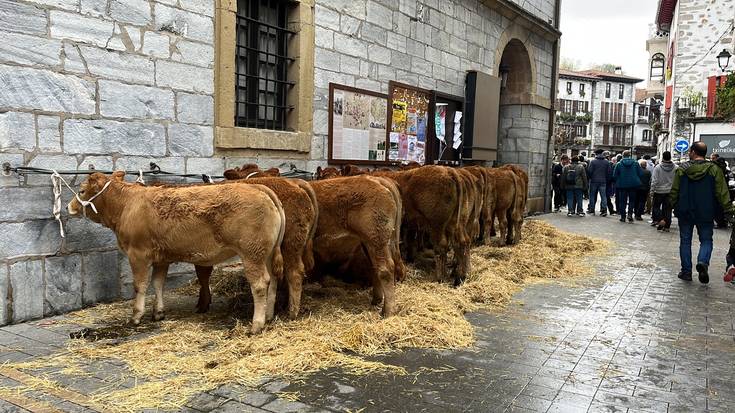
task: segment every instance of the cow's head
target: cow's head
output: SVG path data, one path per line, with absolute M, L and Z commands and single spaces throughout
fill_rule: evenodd
M 328 179 L 338 177 L 340 176 L 340 171 L 333 167 L 320 168 L 322 167 L 318 165 L 316 172 L 316 178 L 317 180 Z
M 90 203 L 100 196 L 103 191 L 107 188 L 112 181 L 124 181 L 125 172 L 121 171 L 116 171 L 109 177 L 101 173 L 96 172 L 88 176 L 86 180 L 81 183 L 77 196 L 70 201 L 67 208 L 70 215 L 78 215 L 83 213 L 93 219 L 96 218 L 97 213 Z

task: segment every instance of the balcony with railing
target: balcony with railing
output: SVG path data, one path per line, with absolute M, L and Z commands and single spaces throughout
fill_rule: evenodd
M 633 115 L 625 115 L 621 113 L 609 113 L 602 110 L 598 119 L 597 120 L 598 123 L 619 124 L 631 124 L 633 121 Z
M 692 96 L 694 97 L 681 96 L 676 99 L 675 104 L 677 117 L 682 120 L 691 121 L 701 119 L 713 118 L 714 110 L 708 110 L 708 103 L 706 98 L 701 96 Z

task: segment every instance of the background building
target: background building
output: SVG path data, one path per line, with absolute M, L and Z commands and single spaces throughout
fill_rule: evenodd
M 633 149 L 634 108 L 635 104 L 635 84 L 643 80 L 621 74 L 620 69 L 615 74 L 595 70 L 575 71 L 560 70 L 559 85 L 557 96 L 557 123 L 562 130 L 571 130 L 574 135 L 584 133 L 585 139 L 572 139 L 572 148 L 566 149 L 571 153 L 578 152 L 585 148 L 591 150 L 598 148 L 617 153 L 627 149 Z M 572 116 L 567 115 L 569 111 L 573 112 Z M 561 140 L 557 137 L 556 143 Z
M 12 167 L 25 166 L 60 169 L 148 170 L 151 162 L 170 172 L 218 175 L 226 168 L 252 162 L 266 168 L 289 163 L 309 172 L 328 163 L 329 83 L 386 93 L 391 80 L 464 102 L 466 73 L 474 70 L 503 80 L 500 95 L 484 115 L 498 118 L 498 162 L 521 164 L 531 175 L 529 207 L 539 211 L 548 195 L 549 154 L 558 50 L 559 0 L 428 1 L 399 1 L 305 0 L 301 1 L 215 0 L 161 1 L 143 0 L 0 0 L 0 109 L 0 161 Z M 0 214 L 0 325 L 72 310 L 96 302 L 131 295 L 132 276 L 125 257 L 118 250 L 113 232 L 88 220 L 62 216 L 67 235 L 63 240 L 51 213 L 52 195 L 48 176 L 17 176 L 0 176 L 0 200 L 14 204 Z M 178 264 L 171 269 L 173 283 L 188 276 L 192 267 Z
M 675 0 L 659 0 L 655 21 L 657 30 L 652 40 L 657 45 L 662 34 L 666 39 L 665 90 L 661 123 L 658 151 L 672 150 L 676 141 L 682 138 L 691 142 L 702 140 L 713 146 L 730 140 L 735 144 L 735 125 L 723 121 L 717 117 L 715 94 L 717 87 L 724 82 L 725 74 L 718 66 L 717 55 L 724 49 L 732 53 L 735 42 L 735 0 L 706 1 L 702 0 L 679 1 Z M 658 46 L 649 50 L 652 70 L 654 61 L 658 65 L 660 50 Z M 735 145 L 732 151 L 722 151 L 731 159 L 735 150 Z M 729 70 L 735 67 L 731 61 Z

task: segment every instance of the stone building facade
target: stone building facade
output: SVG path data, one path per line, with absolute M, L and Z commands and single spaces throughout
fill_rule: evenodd
M 716 1 L 698 0 L 660 0 L 655 18 L 656 30 L 666 38 L 666 57 L 663 104 L 660 135 L 658 142 L 658 153 L 668 150 L 674 152 L 674 144 L 682 138 L 691 141 L 698 140 L 700 135 L 718 136 L 727 139 L 735 139 L 735 126 L 720 121 L 712 117 L 712 77 L 724 75 L 718 65 L 717 56 L 723 49 L 735 53 L 735 0 L 720 0 Z M 731 62 L 730 71 L 734 67 Z
M 60 169 L 147 170 L 153 161 L 164 171 L 218 175 L 226 168 L 254 162 L 265 168 L 289 163 L 309 172 L 327 163 L 327 106 L 329 82 L 384 92 L 391 80 L 464 97 L 465 71 L 477 70 L 499 77 L 501 61 L 523 62 L 510 68 L 510 77 L 523 76 L 523 86 L 501 101 L 500 162 L 520 163 L 531 175 L 530 194 L 537 208 L 543 208 L 546 184 L 547 158 L 559 32 L 557 0 L 455 0 L 389 1 L 307 0 L 289 3 L 288 25 L 298 43 L 290 47 L 295 85 L 291 92 L 293 126 L 290 131 L 254 130 L 233 125 L 233 36 L 238 0 L 0 0 L 0 151 L 0 164 Z M 125 256 L 118 251 L 113 232 L 88 220 L 62 216 L 67 236 L 62 239 L 51 213 L 52 192 L 48 175 L 0 176 L 0 197 L 5 207 L 0 214 L 0 324 L 32 319 L 132 295 L 132 276 Z M 188 279 L 193 269 L 187 265 L 173 265 L 170 282 Z

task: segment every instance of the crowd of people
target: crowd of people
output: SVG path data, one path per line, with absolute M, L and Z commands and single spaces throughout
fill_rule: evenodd
M 627 150 L 617 155 L 598 149 L 593 159 L 588 161 L 581 155 L 571 157 L 564 155 L 552 168 L 553 206 L 556 213 L 566 206 L 568 217 L 594 215 L 599 201 L 599 215 L 603 217 L 608 215 L 619 216 L 619 221 L 631 223 L 644 220 L 643 215 L 650 214 L 651 218 L 649 223 L 660 231 L 669 232 L 672 222 L 672 214 L 677 217 L 680 237 L 680 256 L 681 264 L 680 279 L 691 281 L 693 264 L 691 256 L 693 229 L 697 229 L 700 245 L 695 267 L 700 282 L 709 283 L 708 270 L 713 247 L 713 228 L 727 228 L 735 213 L 727 183 L 728 170 L 725 160 L 715 153 L 707 160 L 707 146 L 702 142 L 695 142 L 689 152 L 689 160 L 679 164 L 673 163 L 671 151 L 662 152 L 661 161 L 657 163 L 647 155 L 637 160 L 633 159 L 631 152 Z M 735 230 L 734 226 L 726 259 L 727 268 L 724 278 L 725 282 L 735 282 Z M 586 212 L 583 206 L 584 199 L 589 199 Z

